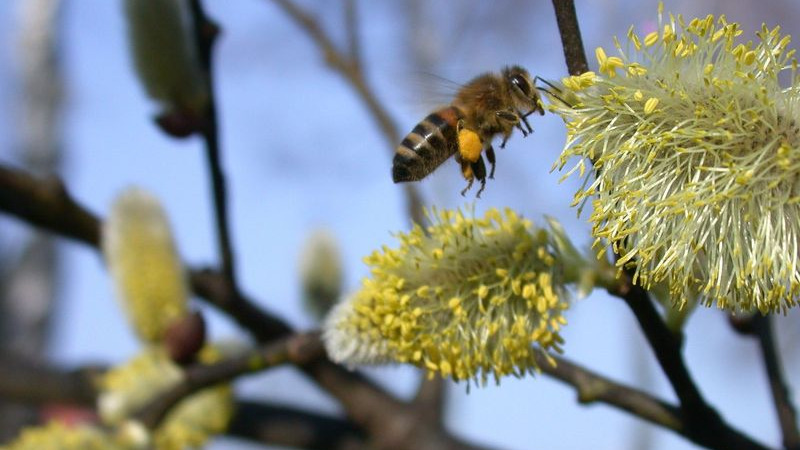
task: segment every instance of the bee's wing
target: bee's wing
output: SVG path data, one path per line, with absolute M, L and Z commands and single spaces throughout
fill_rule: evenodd
M 408 88 L 405 96 L 408 100 L 404 102 L 408 105 L 409 109 L 413 109 L 419 113 L 429 112 L 450 104 L 458 91 L 463 88 L 462 84 L 441 76 L 432 73 L 424 72 L 416 72 L 409 77 Z

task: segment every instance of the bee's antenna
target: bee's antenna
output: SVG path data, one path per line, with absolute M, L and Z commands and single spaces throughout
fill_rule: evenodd
M 544 83 L 556 91 L 560 93 L 561 89 L 557 87 L 557 86 L 550 82 L 545 79 L 535 75 L 534 80 L 534 84 L 536 81 L 540 81 Z M 538 89 L 543 90 L 546 92 L 551 93 L 543 88 L 540 88 L 537 86 Z
M 544 83 L 552 89 L 553 91 L 543 87 L 535 86 L 538 90 L 546 93 L 550 96 L 555 98 L 561 102 L 565 105 L 569 107 L 574 107 L 563 99 L 563 98 L 556 94 L 556 91 L 559 95 L 562 92 L 560 88 L 545 79 L 535 75 L 534 80 L 534 86 L 536 81 L 540 81 Z

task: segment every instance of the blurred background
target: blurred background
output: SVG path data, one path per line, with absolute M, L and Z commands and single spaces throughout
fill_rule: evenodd
M 318 326 L 302 306 L 298 266 L 301 250 L 314 230 L 325 229 L 335 237 L 343 255 L 345 291 L 353 291 L 368 271 L 360 259 L 383 244 L 393 245 L 392 232 L 410 228 L 403 189 L 390 181 L 392 148 L 350 84 L 326 65 L 324 55 L 304 31 L 270 0 L 206 1 L 208 12 L 223 29 L 216 48 L 216 90 L 225 170 L 229 178 L 230 214 L 241 284 L 246 293 L 301 330 Z M 59 173 L 76 199 L 103 218 L 120 190 L 134 184 L 155 193 L 168 211 L 181 254 L 190 266 L 216 263 L 210 190 L 200 140 L 168 138 L 151 122 L 158 108 L 146 98 L 131 69 L 121 0 L 7 0 L 0 5 L 0 162 L 40 173 Z M 446 79 L 462 84 L 478 74 L 516 63 L 549 80 L 567 75 L 550 0 L 388 0 L 354 2 L 365 78 L 402 136 L 454 91 Z M 108 276 L 96 251 L 62 239 L 53 240 L 8 217 L 0 215 L 0 346 L 68 366 L 125 361 L 139 348 L 118 306 Z M 450 385 L 447 422 L 456 435 L 505 449 L 569 449 L 590 447 L 598 449 L 690 449 L 691 443 L 603 405 L 578 405 L 573 390 L 545 377 L 527 378 L 466 391 L 465 385 Z M 565 139 L 563 122 L 549 115 L 531 120 L 535 133 L 523 139 L 518 132 L 498 154 L 496 175 L 476 202 L 473 190 L 461 198 L 464 181 L 452 160 L 417 185 L 426 205 L 452 208 L 474 203 L 478 214 L 490 207 L 510 207 L 540 224 L 544 214 L 558 218 L 579 246 L 589 246 L 588 212 L 581 217 L 569 206 L 578 181 L 576 177 L 559 183 L 560 174 L 551 171 Z M 735 426 L 771 446 L 780 444 L 779 430 L 755 341 L 734 334 L 722 312 L 704 308 L 694 313 L 686 328 L 685 354 L 691 370 L 707 399 Z M 625 304 L 597 291 L 588 298 L 575 301 L 564 332 L 566 357 L 616 380 L 636 385 L 673 402 L 673 395 Z M 591 66 L 596 46 L 613 53 L 612 36 L 623 36 L 632 24 L 641 36 L 656 28 L 656 1 L 587 0 L 576 3 Z M 665 10 L 689 17 L 722 14 L 742 24 L 746 41 L 763 22 L 797 36 L 800 4 L 791 0 L 691 1 L 665 1 Z M 246 378 L 236 386 L 239 395 L 336 414 L 340 411 L 333 400 L 289 367 Z M 313 15 L 341 50 L 348 41 L 344 1 L 296 1 L 298 5 Z M 800 386 L 798 313 L 775 319 L 788 383 Z M 407 366 L 366 369 L 369 375 L 402 398 L 413 395 L 420 374 Z M 7 441 L 33 413 L 0 400 L 0 438 Z M 209 309 L 211 337 L 215 339 L 244 336 L 232 323 Z M 264 448 L 220 437 L 210 448 Z

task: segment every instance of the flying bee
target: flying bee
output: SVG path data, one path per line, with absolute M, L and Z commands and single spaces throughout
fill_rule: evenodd
M 486 180 L 486 167 L 482 156 L 484 152 L 490 164 L 489 179 L 494 177 L 496 159 L 492 141 L 496 135 L 502 136 L 500 148 L 504 148 L 514 129 L 519 129 L 525 137 L 533 131 L 526 117 L 535 112 L 544 115 L 543 105 L 533 79 L 525 69 L 518 66 L 505 67 L 500 73 L 489 73 L 478 76 L 459 89 L 450 105 L 434 111 L 419 123 L 403 140 L 397 148 L 393 161 L 392 175 L 394 183 L 421 180 L 431 173 L 446 160 L 454 155 L 468 184 L 461 194 L 465 195 L 477 177 L 481 184 L 477 197 L 484 191 Z

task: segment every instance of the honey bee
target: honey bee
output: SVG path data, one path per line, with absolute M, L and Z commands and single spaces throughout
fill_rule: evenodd
M 482 156 L 484 152 L 491 166 L 489 178 L 494 177 L 496 159 L 492 141 L 495 136 L 502 135 L 500 148 L 504 148 L 514 129 L 519 129 L 525 137 L 533 131 L 526 117 L 535 112 L 544 115 L 542 102 L 533 78 L 524 68 L 517 66 L 505 67 L 500 73 L 489 73 L 478 76 L 459 89 L 450 105 L 434 111 L 422 120 L 403 140 L 397 148 L 393 161 L 392 175 L 394 183 L 421 180 L 431 173 L 446 160 L 454 155 L 468 184 L 461 194 L 465 195 L 477 177 L 481 184 L 477 197 L 484 191 L 486 180 L 486 167 Z

